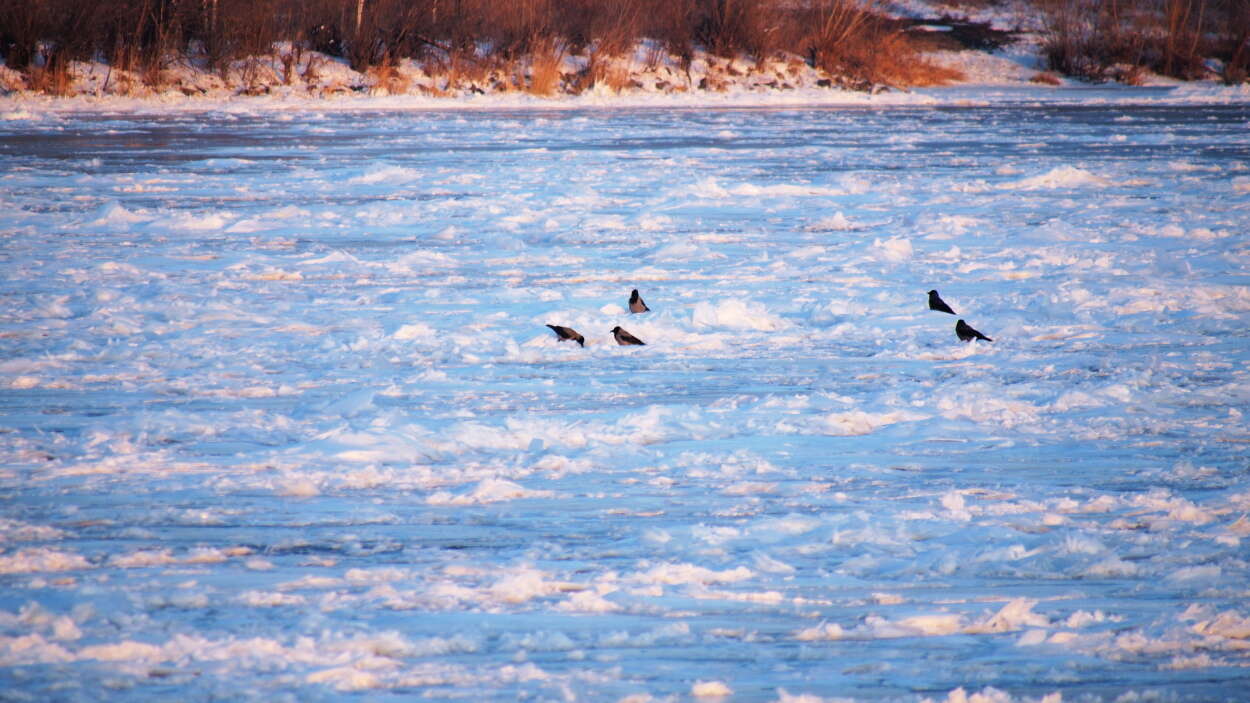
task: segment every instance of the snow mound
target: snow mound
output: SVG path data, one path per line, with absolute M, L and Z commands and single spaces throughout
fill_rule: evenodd
M 422 174 L 416 170 L 394 165 L 380 165 L 369 168 L 364 174 L 350 178 L 347 182 L 354 185 L 374 185 L 381 184 L 402 185 L 422 180 Z
M 910 411 L 896 411 L 885 413 L 872 413 L 859 411 L 828 414 L 824 419 L 824 433 L 837 436 L 852 436 L 869 434 L 882 427 L 898 423 L 921 420 L 926 419 L 926 415 Z
M 763 304 L 739 299 L 729 299 L 717 303 L 701 302 L 696 304 L 692 317 L 692 324 L 700 328 L 723 328 L 740 330 L 779 331 L 790 326 L 785 320 L 770 313 Z
M 550 497 L 554 494 L 550 491 L 527 489 L 513 482 L 502 479 L 488 479 L 481 482 L 471 491 L 464 494 L 456 495 L 443 491 L 438 492 L 426 498 L 429 505 L 480 505 L 529 498 Z
M 1012 182 L 998 184 L 1000 189 L 1035 190 L 1092 187 L 1106 187 L 1112 185 L 1109 180 L 1077 167 L 1064 165 L 1054 168 L 1042 174 Z

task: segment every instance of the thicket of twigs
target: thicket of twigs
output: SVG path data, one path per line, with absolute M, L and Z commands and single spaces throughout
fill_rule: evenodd
M 1211 59 L 1218 61 L 1215 71 L 1228 83 L 1244 83 L 1250 70 L 1250 0 L 1041 0 L 1046 16 L 1048 31 L 1044 48 L 1050 68 L 1063 73 L 1094 81 L 1117 80 L 1129 83 L 1137 82 L 1146 71 L 1186 80 L 1202 78 L 1213 72 L 1206 62 Z
M 493 71 L 521 75 L 516 66 L 524 65 L 525 89 L 538 93 L 583 89 L 597 80 L 624 78 L 593 75 L 572 82 L 558 72 L 561 59 L 572 54 L 591 57 L 591 73 L 613 70 L 595 59 L 626 55 L 646 39 L 654 49 L 687 64 L 699 49 L 716 56 L 765 60 L 787 53 L 836 77 L 842 86 L 926 85 L 958 77 L 926 60 L 901 23 L 878 13 L 871 0 L 439 0 L 0 0 L 0 57 L 31 89 L 60 95 L 70 91 L 72 61 L 102 62 L 138 84 L 160 90 L 165 69 L 183 62 L 222 75 L 252 57 L 272 54 L 278 42 L 294 48 L 287 63 L 297 63 L 299 52 L 314 51 L 344 59 L 355 71 L 388 77 L 402 59 L 414 59 L 432 71 L 455 75 L 483 74 Z M 1051 70 L 1090 80 L 1136 81 L 1148 71 L 1186 80 L 1209 76 L 1213 67 L 1229 83 L 1245 81 L 1250 73 L 1250 0 L 1036 0 L 1048 23 L 1043 52 Z
M 357 71 L 383 70 L 408 57 L 438 68 L 497 66 L 524 60 L 532 67 L 534 83 L 552 85 L 552 66 L 565 54 L 608 56 L 623 55 L 645 38 L 687 63 L 697 47 L 717 56 L 765 59 L 786 51 L 853 84 L 918 85 L 952 77 L 923 59 L 898 25 L 873 10 L 873 0 L 514 0 L 137 0 L 86 2 L 81 0 L 0 0 L 0 52 L 9 68 L 24 73 L 31 89 L 63 94 L 68 84 L 68 67 L 72 61 L 102 61 L 157 88 L 163 70 L 179 60 L 225 74 L 233 62 L 270 52 L 277 41 L 343 58 Z

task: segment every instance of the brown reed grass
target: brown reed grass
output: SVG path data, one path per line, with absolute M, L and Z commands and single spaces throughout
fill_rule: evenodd
M 44 0 L 0 0 L 0 51 L 8 68 L 21 72 L 30 89 L 59 94 L 71 89 L 69 62 L 106 59 L 112 68 L 133 72 L 143 84 L 158 88 L 171 61 L 197 62 L 224 76 L 248 58 L 272 55 L 275 42 L 291 42 L 291 55 L 280 57 L 280 82 L 298 82 L 303 52 L 320 52 L 344 59 L 357 71 L 369 72 L 388 90 L 403 90 L 394 68 L 405 58 L 444 68 L 450 85 L 528 91 L 541 95 L 581 90 L 595 83 L 626 90 L 634 79 L 612 73 L 607 57 L 632 57 L 642 41 L 650 40 L 635 66 L 653 70 L 671 54 L 686 77 L 697 49 L 725 58 L 761 62 L 792 54 L 831 74 L 841 85 L 929 85 L 958 79 L 958 73 L 927 60 L 922 47 L 882 12 L 877 0 L 443 0 L 198 0 L 191 2 Z M 1187 79 L 1209 75 L 1205 58 L 1218 58 L 1225 82 L 1243 82 L 1250 71 L 1250 3 L 1245 0 L 1035 0 L 1047 18 L 1045 55 L 1051 70 L 1092 80 L 1141 80 L 1146 70 Z M 569 53 L 591 55 L 591 68 L 582 76 L 561 76 L 558 58 Z M 310 60 L 302 71 L 309 83 L 319 70 Z M 946 0 L 957 5 L 979 6 L 993 0 Z

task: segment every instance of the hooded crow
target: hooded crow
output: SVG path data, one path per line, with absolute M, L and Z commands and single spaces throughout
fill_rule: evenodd
M 623 346 L 628 345 L 644 345 L 646 344 L 626 331 L 619 326 L 615 326 L 611 331 L 618 344 Z
M 649 308 L 641 298 L 637 289 L 633 289 L 631 293 L 628 305 L 631 313 L 639 313 L 648 312 Z
M 929 309 L 950 314 L 956 314 L 954 310 L 944 301 L 941 298 L 936 290 L 930 290 L 928 293 L 928 301 Z
M 576 341 L 580 346 L 584 347 L 584 337 L 571 328 L 557 325 L 546 324 L 552 330 L 561 341 L 568 340 Z
M 968 342 L 977 339 L 992 342 L 993 340 L 984 335 L 980 332 L 968 325 L 961 319 L 957 321 L 955 329 L 956 334 L 961 341 Z

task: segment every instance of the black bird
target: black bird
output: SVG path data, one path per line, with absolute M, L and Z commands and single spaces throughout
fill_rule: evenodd
M 641 298 L 637 289 L 633 289 L 629 301 L 629 309 L 631 313 L 639 313 L 648 312 L 649 308 Z
M 584 347 L 584 337 L 571 328 L 557 325 L 546 324 L 552 330 L 561 341 L 568 340 L 576 341 L 580 346 Z
M 628 345 L 644 345 L 646 344 L 626 331 L 619 326 L 615 326 L 611 331 L 618 344 L 623 346 Z
M 980 332 L 968 325 L 961 319 L 957 321 L 955 329 L 956 334 L 961 341 L 968 342 L 977 339 L 992 342 L 993 340 L 984 335 Z
M 928 301 L 929 309 L 954 315 L 955 311 L 944 301 L 941 298 L 936 290 L 930 290 L 928 293 Z

